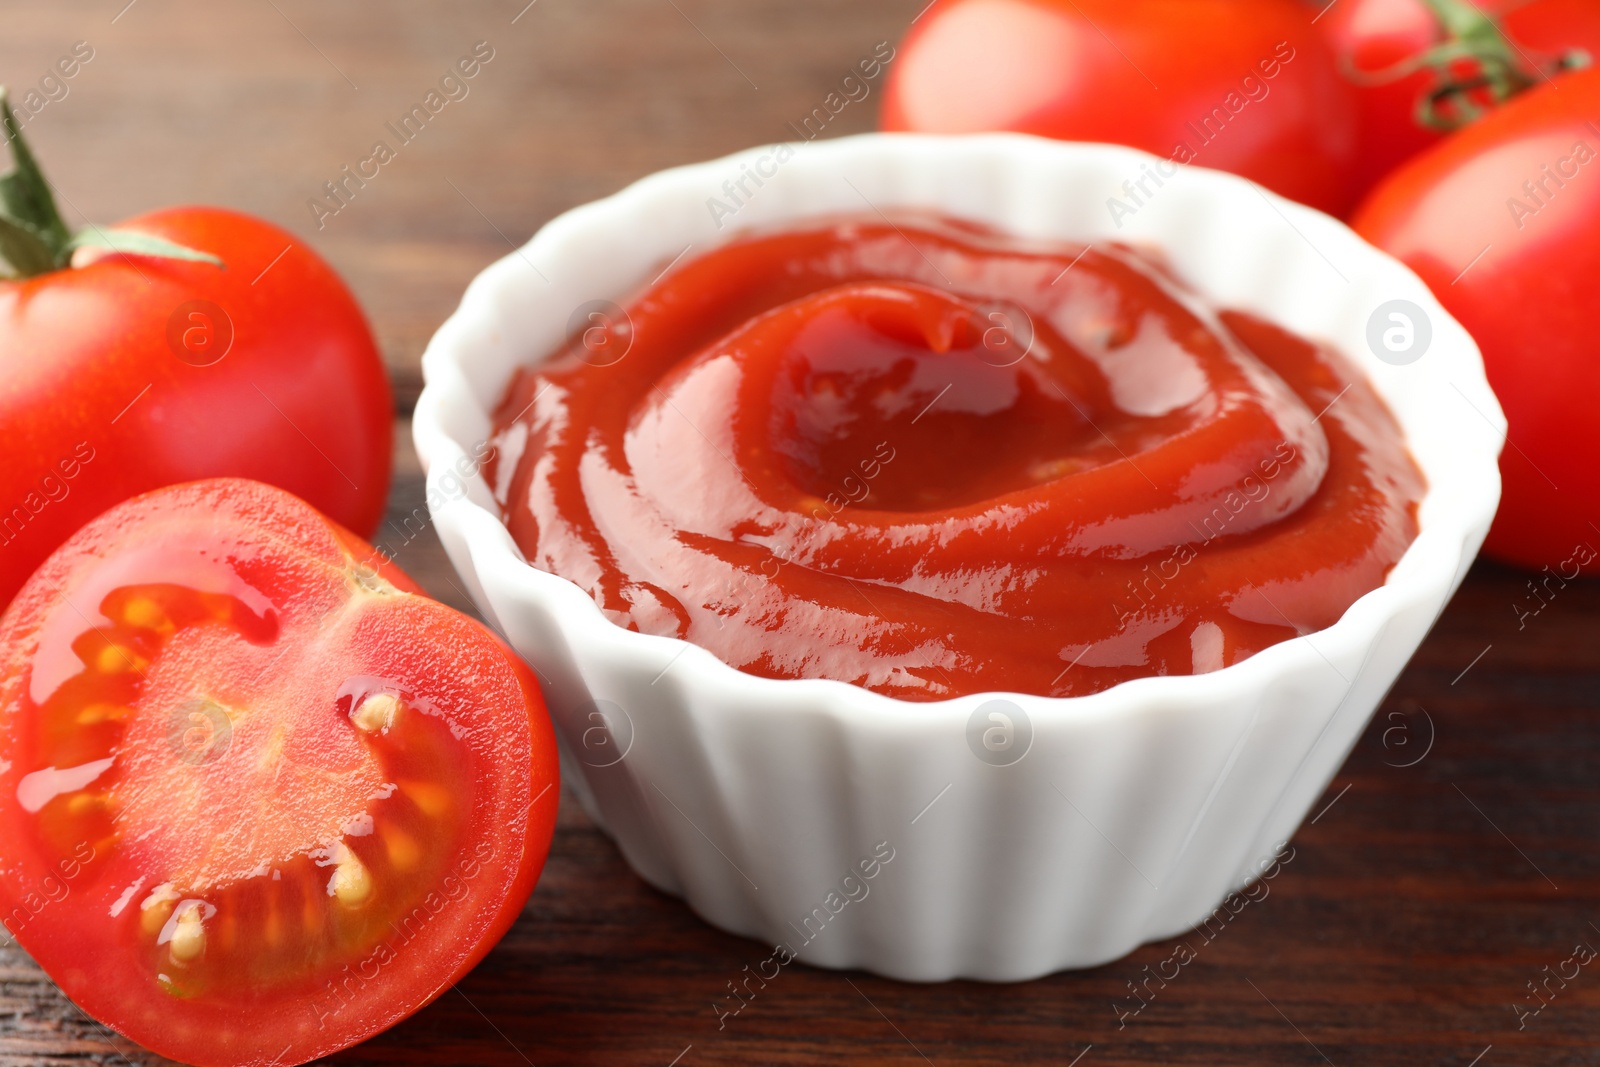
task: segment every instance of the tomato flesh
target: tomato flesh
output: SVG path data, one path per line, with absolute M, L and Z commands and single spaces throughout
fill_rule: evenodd
M 556 805 L 554 739 L 529 672 L 480 625 L 424 597 L 392 566 L 351 553 L 359 543 L 286 493 L 255 483 L 227 479 L 161 490 L 114 509 L 70 541 L 40 570 L 0 623 L 0 912 L 10 930 L 81 1007 L 150 1048 L 191 1064 L 298 1063 L 370 1036 L 427 1003 L 479 960 L 521 910 L 549 844 Z

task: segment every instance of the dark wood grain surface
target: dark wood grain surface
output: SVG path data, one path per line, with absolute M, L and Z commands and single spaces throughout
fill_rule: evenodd
M 1540 1065 L 1600 1064 L 1600 964 L 1569 964 L 1579 946 L 1600 946 L 1600 584 L 1569 585 L 1534 615 L 1522 575 L 1480 564 L 1293 843 L 1293 860 L 1215 941 L 1194 935 L 1147 947 L 1110 966 L 1019 985 L 915 985 L 793 966 L 720 1027 L 712 1002 L 763 947 L 713 930 L 636 878 L 568 796 L 546 873 L 521 920 L 475 972 L 416 1018 L 336 1059 L 347 1064 L 871 1064 Z M 208 4 L 116 0 L 81 4 L 5 4 L 0 78 L 23 92 L 79 40 L 96 54 L 27 128 L 74 216 L 107 221 L 170 202 L 216 202 L 259 214 L 295 231 L 342 270 L 368 309 L 395 379 L 401 407 L 391 517 L 422 506 L 421 478 L 404 426 L 423 345 L 474 273 L 553 215 L 662 167 L 783 138 L 877 42 L 894 38 L 925 0 L 556 0 L 364 5 L 252 0 Z M 0 936 L 0 1065 L 163 1063 L 81 1014 L 10 941 Z M 479 40 L 495 49 L 485 70 L 335 216 L 317 222 L 307 204 Z M 401 548 L 397 559 L 444 601 L 471 609 L 430 530 Z M 871 128 L 877 89 L 834 119 L 829 135 Z M 1197 956 L 1163 987 L 1146 977 L 1183 940 Z

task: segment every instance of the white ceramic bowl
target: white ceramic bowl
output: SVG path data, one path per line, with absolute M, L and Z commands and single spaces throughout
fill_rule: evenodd
M 1249 882 L 1305 816 L 1464 575 L 1496 510 L 1504 423 L 1473 342 L 1414 275 L 1332 219 L 1223 173 L 1185 166 L 1116 220 L 1107 204 L 1157 160 L 1130 149 L 1002 135 L 953 138 L 871 135 L 801 145 L 780 162 L 774 146 L 664 172 L 551 221 L 523 248 L 484 270 L 428 346 L 414 428 L 442 541 L 482 611 L 542 676 L 575 792 L 639 874 L 720 928 L 797 951 L 801 961 L 913 980 L 1016 980 L 1104 962 L 1198 924 L 1228 892 Z M 925 208 L 1032 236 L 1150 242 L 1164 249 L 1182 277 L 1220 305 L 1257 313 L 1357 357 L 1399 419 L 1428 482 L 1417 538 L 1383 586 L 1360 598 L 1335 625 L 1209 675 L 1141 678 L 1080 699 L 990 693 L 931 703 L 907 703 L 840 682 L 752 677 L 681 641 L 629 632 L 607 621 L 578 586 L 525 564 L 473 464 L 512 374 L 562 343 L 575 309 L 597 298 L 624 301 L 680 254 L 702 254 L 740 231 L 823 215 Z M 1403 367 L 1378 360 L 1367 343 L 1369 318 L 1396 298 L 1421 308 L 1433 334 L 1423 357 Z M 985 702 L 1009 700 L 1016 748 L 1004 759 L 980 758 Z M 711 207 L 749 167 L 764 178 L 730 219 Z

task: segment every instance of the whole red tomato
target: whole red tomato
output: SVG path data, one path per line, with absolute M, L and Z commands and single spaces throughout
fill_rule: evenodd
M 1490 556 L 1536 569 L 1567 570 L 1579 545 L 1600 545 L 1600 422 L 1594 410 L 1600 391 L 1600 362 L 1595 353 L 1595 323 L 1600 320 L 1600 168 L 1600 77 L 1599 69 L 1563 74 L 1556 83 L 1533 88 L 1407 163 L 1384 180 L 1357 212 L 1352 225 L 1368 240 L 1409 264 L 1476 339 L 1482 351 L 1489 379 L 1509 419 L 1509 437 L 1501 458 L 1505 494 L 1485 548 Z
M 1600 53 L 1600 4 L 1592 0 L 1338 0 L 1331 4 L 1320 0 L 1316 23 L 1355 90 L 1360 108 L 1361 145 L 1355 179 L 1356 193 L 1363 194 L 1398 164 L 1518 93 L 1570 68 L 1583 66 Z
M 559 793 L 555 737 L 532 673 L 486 627 L 430 599 L 368 546 L 284 491 L 240 479 L 219 479 L 161 489 L 119 504 L 68 539 L 27 582 L 0 619 L 0 920 L 80 1008 L 156 1052 L 201 1067 L 306 1063 L 389 1027 L 448 990 L 492 947 L 521 912 L 551 843 Z
M 1185 162 L 1235 172 L 1296 200 L 1333 213 L 1348 208 L 1356 148 L 1355 107 L 1351 89 L 1338 73 L 1331 55 L 1310 22 L 1314 14 L 1293 0 L 939 0 L 915 22 L 890 66 L 881 121 L 883 129 L 946 133 L 1009 130 L 1071 140 L 1121 143 Z
M 164 485 L 215 475 L 247 476 L 291 490 L 351 529 L 370 535 L 383 514 L 391 462 L 393 404 L 385 371 L 362 311 L 332 268 L 294 235 L 258 219 L 217 208 L 180 207 L 132 218 L 110 231 L 91 227 L 83 233 L 71 265 L 43 253 L 74 254 L 41 178 L 27 204 L 42 239 L 0 241 L 0 249 L 21 277 L 0 280 L 0 432 L 6 459 L 0 466 L 0 607 L 55 547 L 95 515 L 132 495 Z M 127 254 L 92 246 L 162 247 L 144 235 L 213 256 L 220 264 L 160 254 Z M 34 173 L 24 145 L 12 142 L 20 167 L 9 180 Z M 17 236 L 0 217 L 0 238 Z

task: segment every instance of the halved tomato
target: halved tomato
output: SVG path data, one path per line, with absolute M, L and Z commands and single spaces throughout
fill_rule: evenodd
M 556 742 L 530 671 L 482 625 L 424 596 L 404 574 L 295 496 L 257 482 L 225 479 L 184 484 L 131 499 L 90 523 L 54 553 L 0 618 L 0 917 L 18 941 L 84 1011 L 154 1051 L 199 1066 L 301 1063 L 379 1033 L 440 995 L 477 963 L 520 913 L 550 846 L 558 800 Z

